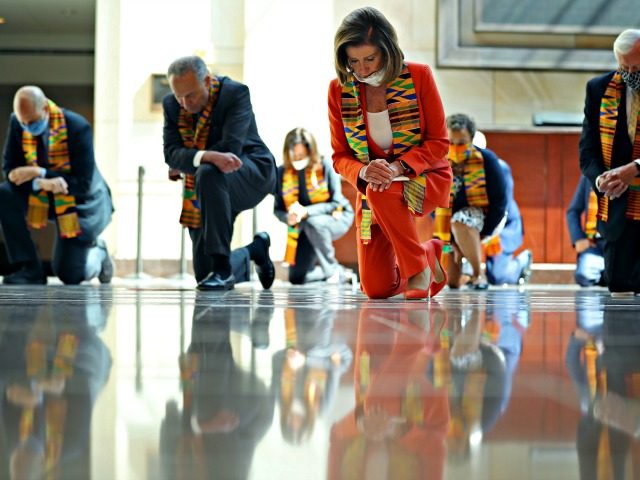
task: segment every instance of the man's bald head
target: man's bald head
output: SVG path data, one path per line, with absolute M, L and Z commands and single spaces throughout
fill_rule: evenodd
M 22 86 L 15 94 L 13 104 L 14 112 L 20 123 L 26 125 L 38 120 L 43 117 L 45 113 L 48 113 L 48 104 L 47 99 L 43 91 L 38 86 Z

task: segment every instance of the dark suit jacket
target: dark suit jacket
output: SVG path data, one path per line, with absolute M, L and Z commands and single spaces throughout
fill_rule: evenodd
M 601 100 L 611 79 L 615 72 L 611 72 L 594 78 L 587 82 L 583 127 L 580 143 L 580 165 L 582 172 L 588 179 L 594 191 L 601 197 L 595 186 L 595 179 L 605 171 L 600 138 L 599 121 Z M 632 145 L 627 132 L 626 87 L 622 92 L 618 113 L 618 119 L 614 139 L 611 165 L 612 169 L 628 163 L 632 160 Z M 598 221 L 598 231 L 608 241 L 616 241 L 624 229 L 628 190 L 619 198 L 609 202 L 609 213 L 607 223 Z
M 500 241 L 502 249 L 504 253 L 511 253 L 516 251 L 522 245 L 524 233 L 522 218 L 517 204 L 514 197 L 514 182 L 510 166 L 503 159 L 497 159 L 501 169 L 506 188 L 507 208 L 507 220 L 505 225 L 500 234 Z
M 566 219 L 572 243 L 573 246 L 578 240 L 586 238 L 586 234 L 583 225 L 582 217 L 587 214 L 589 202 L 589 198 L 591 193 L 591 185 L 588 179 L 583 174 L 579 181 L 575 192 L 566 213 Z M 602 239 L 598 238 L 597 243 L 599 248 L 602 248 Z
M 265 194 L 272 193 L 275 182 L 275 159 L 259 136 L 250 98 L 248 87 L 227 77 L 219 77 L 220 89 L 211 117 L 211 126 L 205 150 L 234 153 L 245 163 L 249 163 L 245 176 L 246 180 L 258 190 Z M 165 161 L 170 167 L 188 174 L 195 174 L 196 169 L 193 164 L 193 159 L 198 150 L 197 148 L 185 148 L 178 129 L 178 121 L 180 106 L 173 95 L 169 94 L 163 99 L 164 119 L 164 128 L 163 132 Z
M 47 170 L 45 178 L 64 177 L 69 187 L 69 194 L 75 196 L 80 224 L 82 231 L 80 239 L 89 242 L 93 242 L 110 222 L 113 209 L 110 190 L 99 170 L 95 162 L 91 128 L 88 122 L 81 116 L 69 110 L 63 109 L 68 131 L 68 143 L 71 173 L 65 174 L 48 169 L 48 150 L 45 146 L 45 137 L 48 133 L 41 135 L 38 139 L 38 159 Z M 14 114 L 12 113 L 3 156 L 3 168 L 6 179 L 11 170 L 26 165 L 22 145 L 22 128 Z M 31 181 L 18 187 L 13 185 L 15 191 L 27 198 L 32 191 Z
M 498 157 L 491 150 L 478 148 L 482 155 L 484 160 L 485 175 L 486 181 L 486 188 L 489 201 L 489 207 L 485 219 L 483 228 L 480 234 L 484 236 L 490 235 L 495 229 L 503 218 L 507 210 L 508 203 L 507 188 L 501 167 L 498 161 Z M 454 198 L 452 208 L 453 213 L 469 205 L 464 188 L 460 188 Z

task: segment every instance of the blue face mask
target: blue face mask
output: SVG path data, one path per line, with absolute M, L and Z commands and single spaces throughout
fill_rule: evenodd
M 44 117 L 38 120 L 27 125 L 21 123 L 22 128 L 32 135 L 34 136 L 38 136 L 44 133 L 48 126 L 48 120 L 49 122 L 48 116 L 44 116 Z

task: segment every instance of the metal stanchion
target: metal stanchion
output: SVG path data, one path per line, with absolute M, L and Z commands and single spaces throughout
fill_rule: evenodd
M 136 252 L 136 262 L 135 273 L 127 278 L 140 279 L 147 279 L 151 277 L 143 272 L 142 243 L 143 203 L 143 189 L 145 170 L 144 166 L 138 166 L 138 185 L 137 218 L 137 229 Z
M 180 254 L 179 273 L 183 279 L 187 274 L 187 264 L 185 252 L 185 232 L 186 228 L 182 227 L 181 230 Z
M 145 171 L 144 166 L 138 166 L 138 198 L 137 221 L 137 235 L 136 258 L 136 276 L 141 277 L 143 268 L 142 251 L 142 226 L 143 204 L 143 186 Z
M 141 295 L 139 291 L 136 294 L 135 338 L 135 389 L 136 393 L 141 393 L 143 389 L 142 370 L 142 354 L 141 349 L 142 345 L 141 308 Z

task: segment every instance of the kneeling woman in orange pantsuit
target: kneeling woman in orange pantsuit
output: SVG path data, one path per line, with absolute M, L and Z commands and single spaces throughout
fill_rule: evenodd
M 442 244 L 438 239 L 420 244 L 415 223 L 415 216 L 429 214 L 438 206 L 447 206 L 452 174 L 446 157 L 449 144 L 442 103 L 429 66 L 404 61 L 394 28 L 379 11 L 370 6 L 355 10 L 345 17 L 336 34 L 334 48 L 337 79 L 332 81 L 329 91 L 329 109 L 334 168 L 359 191 L 356 216 L 358 235 L 358 260 L 362 290 L 369 298 L 387 298 L 404 292 L 406 298 L 413 299 L 427 298 L 439 292 L 446 282 L 446 274 L 440 266 Z

